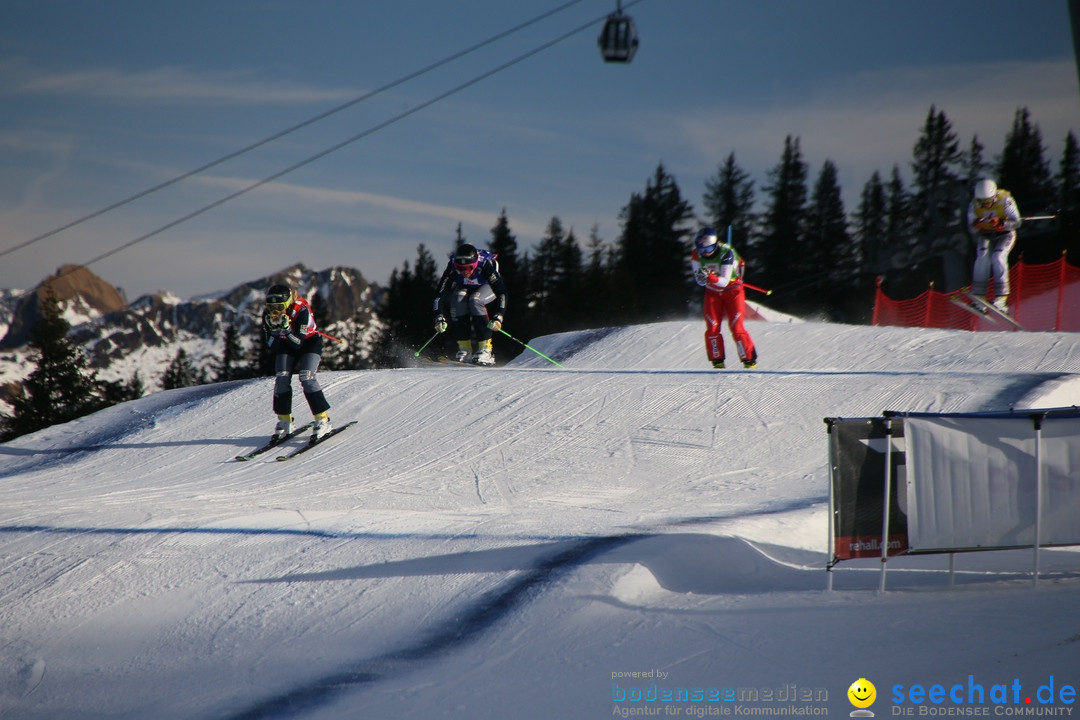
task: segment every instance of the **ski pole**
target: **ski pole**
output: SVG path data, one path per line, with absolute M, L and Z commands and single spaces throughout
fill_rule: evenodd
M 429 339 L 414 353 L 414 357 L 419 357 L 422 351 L 433 341 L 441 333 L 437 331 L 433 336 Z
M 1056 214 L 1054 215 L 1026 216 L 1020 219 L 1024 221 L 1039 220 L 1049 220 L 1054 219 L 1058 216 Z
M 771 295 L 773 291 L 769 289 L 762 288 L 752 284 L 743 281 L 743 285 L 748 289 L 760 292 L 766 295 Z
M 767 295 L 772 295 L 772 289 L 765 289 L 755 285 L 743 281 L 743 285 L 747 288 Z M 729 224 L 727 228 L 727 242 L 730 246 L 732 239 L 732 225 Z
M 565 369 L 565 367 L 556 361 L 527 344 L 511 335 L 500 327 L 499 332 L 500 332 L 529 350 L 560 368 Z
M 333 336 L 321 331 L 316 330 L 317 333 L 325 338 L 337 343 L 342 343 L 343 341 Z

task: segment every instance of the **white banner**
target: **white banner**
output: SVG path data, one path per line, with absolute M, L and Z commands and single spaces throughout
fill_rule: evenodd
M 904 420 L 907 443 L 907 501 L 909 552 L 938 552 L 962 550 L 1032 547 L 1035 542 L 1038 511 L 1040 545 L 1072 545 L 1080 543 L 1080 418 L 1044 416 L 1041 427 L 1042 498 L 1039 504 L 1035 420 L 1025 415 L 1010 417 L 909 417 Z

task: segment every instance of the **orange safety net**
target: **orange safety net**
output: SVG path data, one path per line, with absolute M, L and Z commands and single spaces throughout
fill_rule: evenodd
M 1064 256 L 1055 262 L 1036 265 L 1027 264 L 1021 261 L 1010 268 L 1010 282 L 1013 291 L 1009 299 L 1010 314 L 1025 330 L 1038 331 L 1080 332 L 1080 268 L 1069 264 Z M 876 292 L 872 324 L 876 326 L 932 327 L 975 331 L 1014 330 L 1013 326 L 1002 320 L 994 320 L 994 315 L 978 316 L 958 306 L 952 299 L 962 295 L 962 290 L 946 293 L 935 291 L 932 287 L 917 297 L 903 300 L 892 300 L 885 296 L 879 280 Z

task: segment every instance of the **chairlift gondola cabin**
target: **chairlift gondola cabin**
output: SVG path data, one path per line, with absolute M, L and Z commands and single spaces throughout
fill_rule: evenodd
M 635 25 L 631 17 L 622 12 L 620 0 L 617 4 L 616 12 L 608 16 L 598 39 L 598 43 L 603 59 L 607 62 L 614 62 L 627 63 L 631 61 L 638 47 L 639 42 Z

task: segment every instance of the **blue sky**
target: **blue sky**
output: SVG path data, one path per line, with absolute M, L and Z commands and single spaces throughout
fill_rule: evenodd
M 849 211 L 873 171 L 907 170 L 912 148 L 932 103 L 947 113 L 965 146 L 977 134 L 991 156 L 998 152 L 1018 106 L 1030 108 L 1055 172 L 1067 131 L 1080 132 L 1080 93 L 1065 0 L 917 0 L 905 3 L 850 0 L 625 0 L 624 5 L 637 24 L 642 46 L 630 65 L 605 65 L 595 48 L 602 17 L 615 9 L 615 0 L 581 0 L 526 29 L 242 156 L 80 225 L 0 257 L 0 287 L 29 288 L 63 263 L 85 263 L 359 134 L 367 136 L 270 183 L 93 264 L 90 268 L 133 298 L 160 289 L 185 297 L 222 290 L 300 261 L 315 269 L 347 264 L 377 283 L 414 256 L 420 242 L 438 254 L 448 251 L 459 222 L 467 239 L 483 245 L 503 208 L 522 248 L 534 247 L 553 215 L 585 241 L 593 226 L 607 242 L 619 235 L 618 213 L 662 162 L 700 215 L 704 185 L 730 151 L 761 187 L 789 135 L 798 136 L 813 179 L 827 158 L 837 164 Z M 566 3 L 562 0 L 259 0 L 189 0 L 185 2 L 3 0 L 0 17 L 0 252 L 348 102 Z M 592 20 L 588 29 L 427 107 L 427 103 Z

